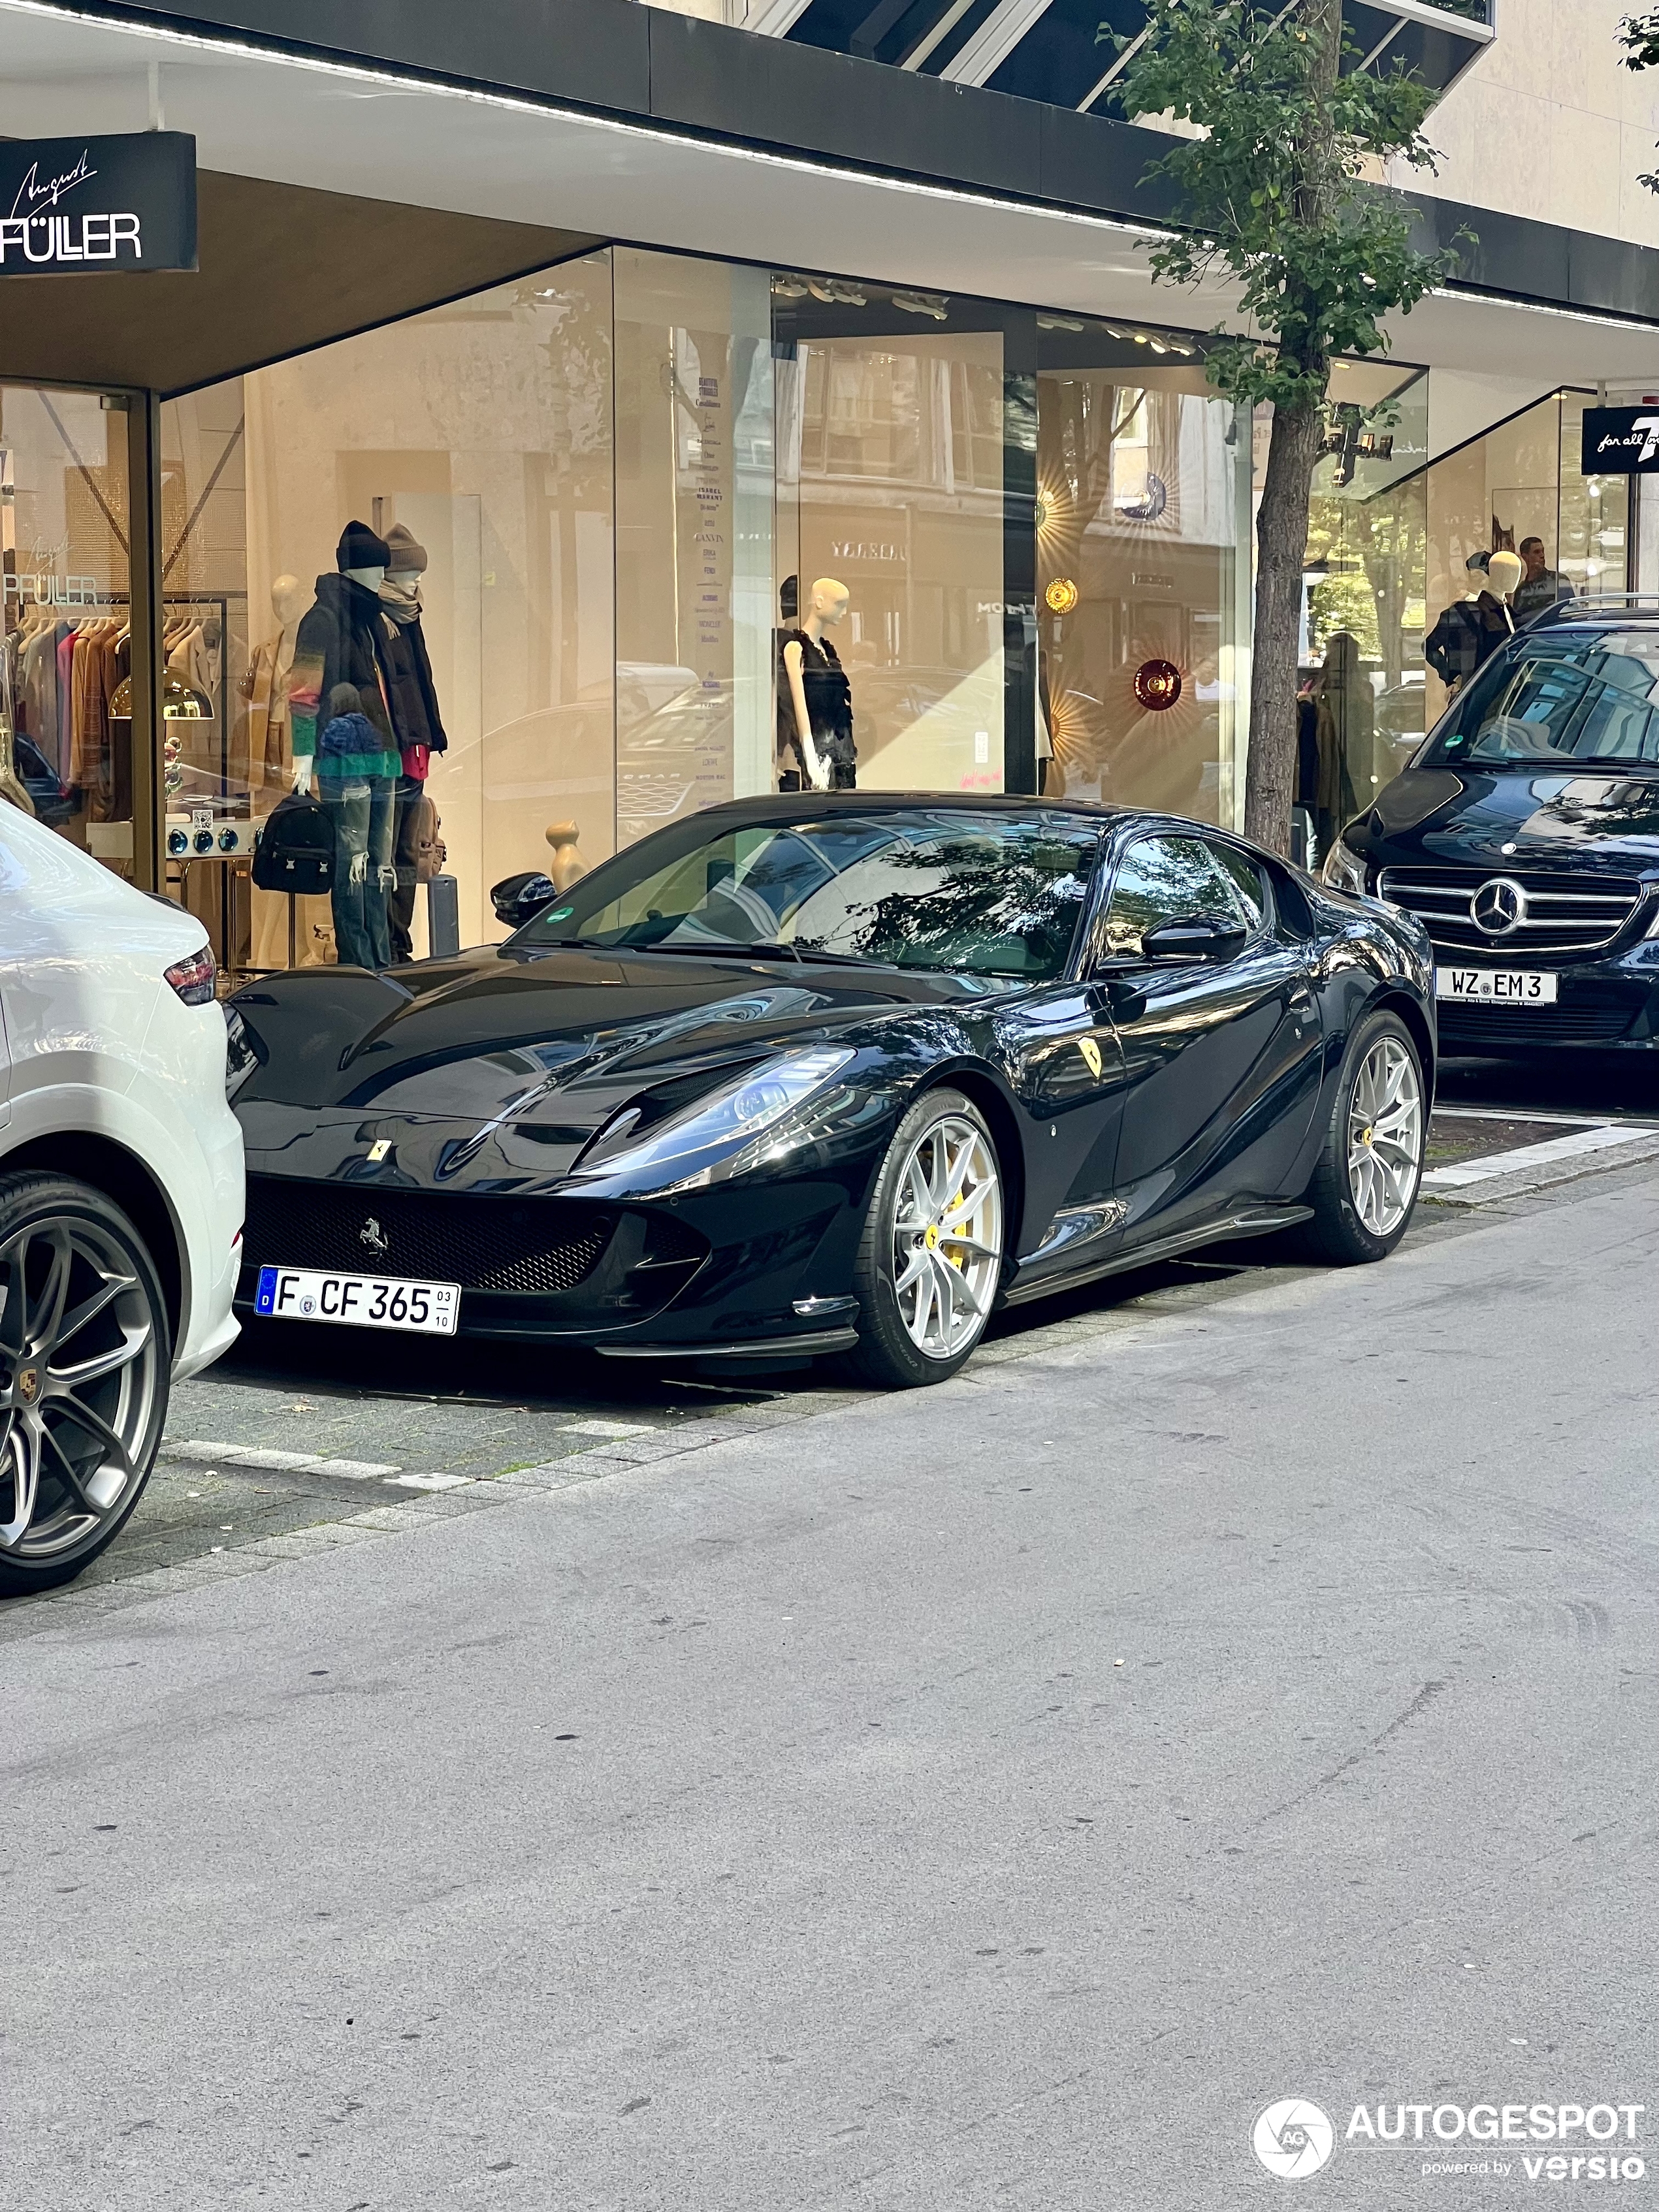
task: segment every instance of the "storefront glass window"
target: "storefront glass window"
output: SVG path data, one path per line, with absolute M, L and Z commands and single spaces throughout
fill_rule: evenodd
M 1041 688 L 1049 748 L 1043 785 L 1048 793 L 1158 808 L 1218 823 L 1233 822 L 1244 737 L 1238 662 L 1239 471 L 1232 410 L 1210 393 L 1194 341 L 1163 333 L 1041 315 L 1038 319 L 1037 580 Z
M 1425 733 L 1427 526 L 1427 378 L 1378 364 L 1341 363 L 1334 377 L 1326 454 L 1315 474 L 1304 580 L 1296 798 L 1310 854 L 1322 854 L 1346 821 L 1366 808 L 1406 763 Z
M 1631 478 L 1625 477 L 1584 477 L 1581 470 L 1583 410 L 1595 404 L 1593 397 L 1570 392 L 1563 395 L 1560 426 L 1560 495 L 1559 532 L 1553 548 L 1546 547 L 1549 563 L 1577 595 L 1621 592 L 1629 587 L 1632 534 L 1630 505 Z M 1534 593 L 1543 589 L 1541 580 L 1533 585 Z
M 9 755 L 7 796 L 130 878 L 134 872 L 129 601 L 129 513 L 125 412 L 94 394 L 0 385 L 0 588 L 4 592 L 0 643 L 0 763 Z M 207 696 L 181 694 L 171 703 L 193 716 L 211 711 Z
M 1454 693 L 1522 622 L 1570 598 L 1626 589 L 1630 520 L 1626 478 L 1584 478 L 1578 467 L 1584 394 L 1555 393 L 1425 465 L 1431 410 L 1454 423 L 1486 397 L 1448 372 L 1407 375 L 1377 364 L 1342 364 L 1334 386 L 1330 449 L 1316 476 L 1306 567 L 1297 799 L 1314 858 L 1405 766 Z M 1516 553 L 1525 571 L 1507 611 L 1486 589 L 1481 562 L 1498 550 Z
M 616 842 L 611 257 L 600 252 L 167 404 L 163 422 L 164 497 L 179 516 L 167 586 L 193 627 L 168 644 L 170 668 L 207 651 L 208 622 L 218 614 L 225 711 L 188 758 L 167 821 L 174 892 L 222 922 L 222 957 L 233 964 L 308 963 L 429 949 L 429 908 L 420 884 L 438 868 L 456 884 L 461 943 L 499 936 L 489 888 L 513 873 L 603 859 Z M 294 899 L 251 888 L 245 858 L 218 859 L 222 830 L 262 822 L 295 782 L 297 756 L 336 814 L 347 896 Z M 214 813 L 214 854 L 198 858 L 184 802 Z
M 802 741 L 786 649 L 793 633 L 815 749 L 836 754 L 837 781 L 866 788 L 995 791 L 1004 787 L 1004 331 L 981 304 L 787 271 L 772 277 L 777 432 L 777 770 L 781 779 L 803 775 Z
M 617 844 L 624 844 L 686 811 L 770 788 L 773 406 L 769 287 L 764 271 L 620 247 L 614 251 L 616 317 L 617 547 L 616 717 Z

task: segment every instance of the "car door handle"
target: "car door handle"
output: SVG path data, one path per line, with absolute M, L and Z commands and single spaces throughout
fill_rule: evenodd
M 1299 1012 L 1311 1011 L 1316 1004 L 1315 994 L 1305 979 L 1299 979 L 1291 990 L 1288 1000 L 1290 1006 Z

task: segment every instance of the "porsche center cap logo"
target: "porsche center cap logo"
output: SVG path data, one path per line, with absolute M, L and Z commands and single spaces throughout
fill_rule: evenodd
M 1492 938 L 1513 934 L 1527 919 L 1528 903 L 1524 888 L 1512 878 L 1495 878 L 1483 884 L 1474 894 L 1471 905 L 1472 918 L 1483 933 Z
M 19 1370 L 16 1376 L 16 1389 L 19 1395 L 26 1404 L 33 1404 L 41 1394 L 42 1380 L 40 1370 L 33 1365 L 25 1365 Z

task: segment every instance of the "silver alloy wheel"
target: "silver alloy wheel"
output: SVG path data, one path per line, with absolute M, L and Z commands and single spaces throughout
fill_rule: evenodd
M 996 1291 L 1003 1255 L 1003 1207 L 995 1158 L 983 1130 L 963 1115 L 951 1114 L 921 1133 L 900 1172 L 892 1237 L 893 1278 L 901 1321 L 915 1347 L 929 1358 L 955 1358 L 982 1328 Z
M 1354 1206 L 1364 1228 L 1374 1237 L 1385 1239 L 1397 1230 L 1413 1203 L 1422 1163 L 1424 1122 L 1420 1082 L 1414 1057 L 1399 1036 L 1384 1035 L 1370 1047 L 1360 1066 L 1351 1097 L 1348 1120 L 1348 1180 Z
M 76 1549 L 124 1509 L 147 1472 L 143 1458 L 162 1377 L 161 1349 L 149 1297 L 120 1243 L 93 1220 L 58 1215 L 29 1224 L 0 1245 L 0 1562 L 46 1563 Z

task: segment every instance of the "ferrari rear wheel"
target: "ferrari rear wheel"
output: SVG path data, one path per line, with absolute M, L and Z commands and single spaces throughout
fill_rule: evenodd
M 1423 1171 L 1427 1115 L 1421 1054 L 1411 1033 L 1394 1013 L 1380 1010 L 1361 1023 L 1353 1038 L 1328 1127 L 1323 1153 L 1306 1198 L 1315 1214 L 1300 1235 L 1310 1255 L 1342 1264 L 1369 1263 L 1388 1256 L 1403 1237 L 1416 1206 Z
M 853 1363 L 867 1379 L 886 1387 L 909 1388 L 944 1381 L 961 1370 L 984 1332 L 1000 1284 L 1005 1246 L 1005 1211 L 1002 1182 L 994 1142 L 980 1111 L 961 1093 L 944 1089 L 928 1092 L 908 1112 L 893 1139 L 876 1182 L 854 1273 L 860 1305 L 860 1342 Z

